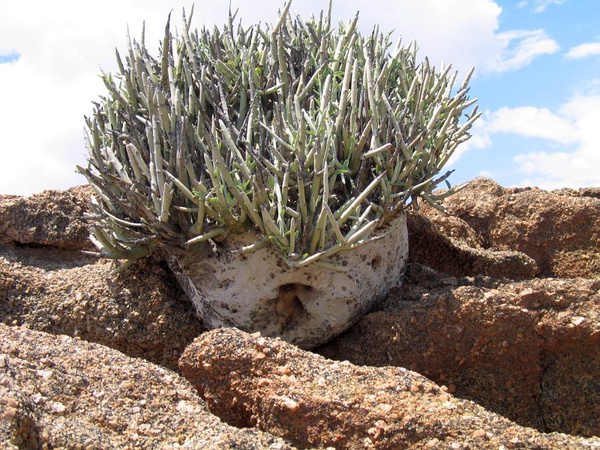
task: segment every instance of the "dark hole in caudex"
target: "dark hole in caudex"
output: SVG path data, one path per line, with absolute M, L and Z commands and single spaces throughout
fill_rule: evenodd
M 274 306 L 277 316 L 283 321 L 289 321 L 303 316 L 306 312 L 301 300 L 302 297 L 313 289 L 312 287 L 298 283 L 290 283 L 279 286 L 279 294 Z
M 381 257 L 379 256 L 377 256 L 371 260 L 371 267 L 373 270 L 377 270 L 380 267 L 381 263 Z

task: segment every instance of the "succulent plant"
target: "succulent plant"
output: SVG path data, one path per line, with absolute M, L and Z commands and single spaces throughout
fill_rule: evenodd
M 416 45 L 393 47 L 389 36 L 376 29 L 364 37 L 357 29 L 358 15 L 347 23 L 332 27 L 330 10 L 306 22 L 290 14 L 291 2 L 285 4 L 275 25 L 243 27 L 232 15 L 223 29 L 194 31 L 184 11 L 181 35 L 172 34 L 168 20 L 159 55 L 153 58 L 143 42 L 131 41 L 124 60 L 117 51 L 118 72 L 102 74 L 108 93 L 96 103 L 92 117 L 86 118 L 89 167 L 77 169 L 86 176 L 96 195 L 92 205 L 93 240 L 103 257 L 126 260 L 122 267 L 161 249 L 182 249 L 195 244 L 223 241 L 230 235 L 253 230 L 258 240 L 238 250 L 245 253 L 271 245 L 291 268 L 314 263 L 328 265 L 327 257 L 383 237 L 403 210 L 421 199 L 439 208 L 438 200 L 454 191 L 433 192 L 451 173 L 439 174 L 457 147 L 470 137 L 469 130 L 479 115 L 474 99 L 468 97 L 470 73 L 457 89 L 453 88 L 457 75 L 448 65 L 437 70 L 426 60 L 418 62 Z

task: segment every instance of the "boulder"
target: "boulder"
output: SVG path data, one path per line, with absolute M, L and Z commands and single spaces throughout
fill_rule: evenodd
M 235 329 L 220 329 L 205 333 L 186 349 L 180 360 L 181 371 L 206 400 L 210 409 L 225 421 L 237 427 L 254 427 L 284 438 L 300 448 L 334 448 L 338 449 L 459 448 L 497 449 L 502 448 L 586 448 L 600 445 L 600 440 L 579 438 L 560 434 L 544 434 L 516 424 L 470 401 L 459 399 L 423 376 L 401 367 L 378 367 L 359 366 L 346 362 L 336 362 L 302 350 L 279 339 L 267 338 L 255 333 L 251 335 Z
M 462 190 L 444 200 L 443 205 L 450 215 L 462 220 L 474 230 L 478 240 L 485 249 L 519 251 L 536 260 L 539 276 L 594 278 L 600 276 L 600 196 L 598 188 L 588 188 L 576 190 L 564 189 L 549 192 L 538 188 L 504 188 L 490 179 L 478 178 L 473 180 Z M 423 214 L 440 223 L 440 214 L 431 207 L 423 207 Z
M 399 366 L 421 373 L 461 398 L 467 398 L 520 424 L 544 431 L 556 431 L 587 436 L 600 435 L 600 393 L 597 382 L 600 372 L 600 279 L 540 279 L 521 281 L 500 281 L 486 277 L 462 278 L 451 277 L 412 263 L 405 274 L 401 289 L 394 290 L 375 312 L 365 316 L 348 332 L 316 351 L 322 355 L 334 360 L 350 360 L 353 364 L 375 366 Z
M 131 358 L 107 347 L 64 336 L 36 332 L 23 327 L 9 327 L 0 324 L 0 402 L 2 413 L 0 425 L 0 439 L 5 449 L 94 448 L 103 449 L 148 448 L 229 449 L 233 448 L 292 449 L 283 440 L 257 430 L 235 428 L 223 423 L 208 411 L 204 403 L 190 384 L 174 372 L 139 359 Z
M 176 370 L 178 359 L 185 346 L 204 330 L 198 321 L 186 297 L 163 262 L 152 258 L 141 261 L 129 270 L 114 276 L 110 273 L 115 267 L 113 262 L 96 258 L 81 251 L 94 249 L 89 240 L 84 218 L 92 189 L 82 186 L 63 191 L 47 191 L 28 197 L 0 196 L 0 322 L 11 325 L 23 325 L 36 330 L 56 334 L 65 334 L 112 347 L 132 356 L 139 357 Z
M 498 278 L 521 279 L 529 279 L 534 277 L 538 271 L 536 260 L 521 252 L 510 250 L 493 250 L 483 248 L 473 236 L 474 231 L 462 221 L 451 216 L 442 218 L 448 226 L 444 229 L 426 215 L 409 212 L 407 221 L 409 240 L 409 262 L 420 263 L 454 276 L 475 275 L 486 275 Z M 428 212 L 435 217 L 435 213 Z
M 49 190 L 27 197 L 8 195 L 0 195 L 0 243 L 14 242 L 20 244 L 27 244 L 39 246 L 44 245 L 70 249 L 89 249 L 93 247 L 88 238 L 88 230 L 83 219 L 92 191 L 89 187 L 80 186 L 65 191 Z
M 65 334 L 112 347 L 132 356 L 140 357 L 173 369 L 177 369 L 177 361 L 185 346 L 204 330 L 184 294 L 173 279 L 165 264 L 154 260 L 147 260 L 116 276 L 112 276 L 113 263 L 94 258 L 77 251 L 47 246 L 40 247 L 20 246 L 6 244 L 0 246 L 0 322 L 11 325 L 24 325 L 36 330 L 56 334 Z

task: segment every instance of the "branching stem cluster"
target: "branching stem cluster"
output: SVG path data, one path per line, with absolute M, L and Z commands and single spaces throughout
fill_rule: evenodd
M 435 206 L 453 190 L 438 194 L 433 192 L 450 174 L 438 175 L 459 144 L 470 138 L 469 130 L 479 115 L 467 87 L 472 71 L 457 89 L 453 88 L 456 76 L 449 66 L 437 71 L 428 61 L 416 62 L 417 45 L 392 47 L 389 37 L 376 30 L 364 37 L 357 30 L 358 17 L 332 28 L 329 12 L 307 22 L 290 16 L 288 1 L 273 27 L 235 25 L 233 16 L 223 29 L 194 31 L 184 12 L 182 33 L 174 36 L 168 22 L 158 59 L 152 57 L 142 42 L 131 41 L 124 61 L 117 51 L 118 73 L 102 75 L 108 92 L 96 105 L 93 116 L 86 119 L 89 166 L 78 169 L 87 177 L 97 196 L 92 206 L 94 227 L 93 238 L 103 256 L 132 262 L 160 246 L 183 247 L 253 230 L 259 239 L 239 251 L 249 251 L 272 245 L 290 267 L 323 262 L 337 252 L 349 250 L 383 236 L 400 213 L 419 198 Z

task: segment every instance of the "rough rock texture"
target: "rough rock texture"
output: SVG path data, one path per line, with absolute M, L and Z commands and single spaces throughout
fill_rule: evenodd
M 451 224 L 454 236 L 460 236 L 465 238 L 452 238 L 440 232 L 434 221 L 424 215 L 409 211 L 407 224 L 409 233 L 409 261 L 422 263 L 454 276 L 474 275 L 481 274 L 499 278 L 522 279 L 532 278 L 539 269 L 534 259 L 521 252 L 507 250 L 497 251 L 482 248 L 477 237 L 473 236 L 474 232 L 470 227 L 459 219 L 451 216 L 444 217 L 446 223 Z M 438 212 L 434 209 L 428 213 L 433 215 Z
M 185 346 L 204 330 L 198 321 L 186 298 L 164 264 L 151 259 L 141 263 L 115 277 L 110 275 L 115 263 L 86 255 L 77 249 L 90 249 L 87 227 L 82 218 L 90 193 L 89 188 L 80 187 L 65 191 L 47 191 L 30 197 L 0 196 L 0 322 L 11 325 L 25 325 L 35 330 L 58 334 L 65 334 L 106 345 L 132 356 L 141 357 L 173 369 L 177 369 L 177 361 Z
M 466 188 L 445 200 L 443 204 L 450 214 L 465 222 L 475 231 L 476 239 L 484 249 L 509 250 L 523 252 L 536 261 L 540 276 L 597 278 L 600 273 L 600 189 L 594 188 L 575 190 L 565 189 L 549 192 L 535 188 L 504 188 L 490 179 L 478 178 L 469 183 Z M 444 233 L 450 231 L 450 236 L 457 236 L 450 230 L 456 228 L 432 208 L 423 208 L 423 213 L 436 221 Z
M 203 330 L 184 295 L 171 277 L 165 266 L 150 260 L 113 278 L 110 274 L 114 263 L 93 258 L 76 251 L 55 248 L 23 247 L 6 245 L 0 247 L 0 322 L 12 325 L 24 324 L 33 329 L 58 334 L 66 334 L 106 345 L 137 357 L 143 357 L 153 362 L 175 369 L 178 357 L 188 343 Z
M 0 221 L 0 243 L 17 242 L 22 244 L 49 245 L 62 248 L 73 249 L 91 248 L 91 244 L 88 239 L 88 231 L 82 219 L 91 191 L 90 187 L 77 187 L 64 191 L 57 191 L 51 190 L 29 197 L 5 195 L 0 195 L 0 210 L 2 219 Z
M 600 435 L 600 307 L 600 279 L 556 279 L 502 282 L 485 277 L 461 278 L 449 277 L 412 263 L 405 274 L 402 289 L 394 290 L 378 310 L 362 318 L 357 325 L 334 341 L 316 350 L 321 354 L 333 359 L 348 360 L 356 364 L 378 366 L 400 366 L 420 373 L 449 389 L 455 395 L 470 399 L 523 425 L 531 426 L 543 431 L 559 431 L 588 436 Z
M 396 289 L 350 331 L 318 350 L 329 360 L 276 341 L 225 329 L 202 335 L 182 358 L 182 367 L 207 398 L 211 410 L 237 425 L 248 424 L 292 440 L 298 447 L 332 445 L 336 448 L 483 448 L 600 448 L 600 440 L 546 433 L 556 431 L 600 437 L 600 246 L 598 242 L 600 189 L 545 191 L 537 189 L 504 189 L 490 180 L 478 179 L 460 193 L 444 202 L 451 215 L 426 207 L 408 216 L 411 261 L 400 289 Z M 51 191 L 27 198 L 0 195 L 0 323 L 0 398 L 0 439 L 7 448 L 78 448 L 166 448 L 187 445 L 191 448 L 290 448 L 268 434 L 222 425 L 178 374 L 177 362 L 185 347 L 203 332 L 190 305 L 164 263 L 151 258 L 114 277 L 109 274 L 114 265 L 79 252 L 90 247 L 82 216 L 90 189 L 76 188 L 65 192 Z M 230 401 L 238 416 L 214 401 L 219 398 Z M 100 420 L 103 416 L 114 418 L 113 426 Z M 173 427 L 158 437 L 150 432 Z M 371 365 L 359 367 L 333 359 Z M 85 437 L 84 441 L 68 441 L 75 436 Z M 144 358 L 158 366 L 131 357 Z
M 373 448 L 383 449 L 412 448 L 589 448 L 600 446 L 600 440 L 587 440 L 559 434 L 541 434 L 529 428 L 521 427 L 469 401 L 460 400 L 419 374 L 397 367 L 376 368 L 355 366 L 347 362 L 338 363 L 301 350 L 280 340 L 247 334 L 235 329 L 221 329 L 205 333 L 186 349 L 180 361 L 181 370 L 206 400 L 212 410 L 229 423 L 239 427 L 256 427 L 286 438 L 299 447 L 326 447 L 356 449 Z
M 2 414 L 0 421 L 0 440 L 4 449 L 46 449 L 50 448 L 115 449 L 187 448 L 192 449 L 290 449 L 282 440 L 256 430 L 242 430 L 226 425 L 208 411 L 204 403 L 187 381 L 171 371 L 138 359 L 130 358 L 109 348 L 64 336 L 56 336 L 29 330 L 25 328 L 0 325 L 0 402 Z

